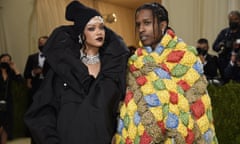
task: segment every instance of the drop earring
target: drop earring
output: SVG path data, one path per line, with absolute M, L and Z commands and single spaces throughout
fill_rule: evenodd
M 82 44 L 82 41 L 81 34 L 78 35 L 79 41 L 79 43 Z
M 165 29 L 162 29 L 162 35 L 164 35 L 165 31 Z

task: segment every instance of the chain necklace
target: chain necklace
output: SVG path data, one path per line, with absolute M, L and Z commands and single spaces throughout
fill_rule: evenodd
M 81 56 L 80 58 L 84 64 L 89 65 L 96 64 L 100 62 L 99 53 L 98 53 L 95 55 L 87 55 L 83 53 L 82 49 L 80 50 Z

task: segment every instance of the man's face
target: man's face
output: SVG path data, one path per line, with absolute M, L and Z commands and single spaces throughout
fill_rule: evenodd
M 44 46 L 47 40 L 46 38 L 40 38 L 39 41 L 39 46 Z
M 230 14 L 228 18 L 229 18 L 229 27 L 232 29 L 236 29 L 240 27 L 240 18 L 237 14 L 233 13 L 231 14 Z
M 198 43 L 197 46 L 197 48 L 199 48 L 203 50 L 208 51 L 208 45 L 205 43 Z
M 197 43 L 197 50 L 199 55 L 203 55 L 203 56 L 207 54 L 209 48 L 207 43 Z
M 152 11 L 148 9 L 143 9 L 137 12 L 135 22 L 136 20 L 136 30 L 138 33 L 140 39 L 144 47 L 145 46 L 150 46 L 153 48 L 155 48 L 158 43 L 160 42 L 162 35 L 162 34 L 161 30 L 166 28 L 166 25 L 165 28 L 160 23 L 160 25 L 158 28 L 157 19 L 154 19 L 153 14 L 152 16 Z

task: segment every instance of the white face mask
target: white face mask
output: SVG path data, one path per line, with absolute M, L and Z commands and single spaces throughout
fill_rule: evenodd
M 95 17 L 91 18 L 87 24 L 87 25 L 91 24 L 102 23 L 104 24 L 104 21 L 102 17 L 100 16 L 93 16 Z

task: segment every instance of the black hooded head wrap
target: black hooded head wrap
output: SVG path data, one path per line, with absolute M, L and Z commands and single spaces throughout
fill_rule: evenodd
M 68 4 L 68 5 L 66 9 L 66 12 L 65 16 L 67 20 L 75 22 L 74 23 L 74 27 L 78 35 L 83 33 L 83 31 L 85 27 L 89 20 L 95 16 L 101 16 L 99 12 L 94 9 L 93 9 L 89 7 L 84 6 L 83 4 L 76 0 L 75 0 Z

